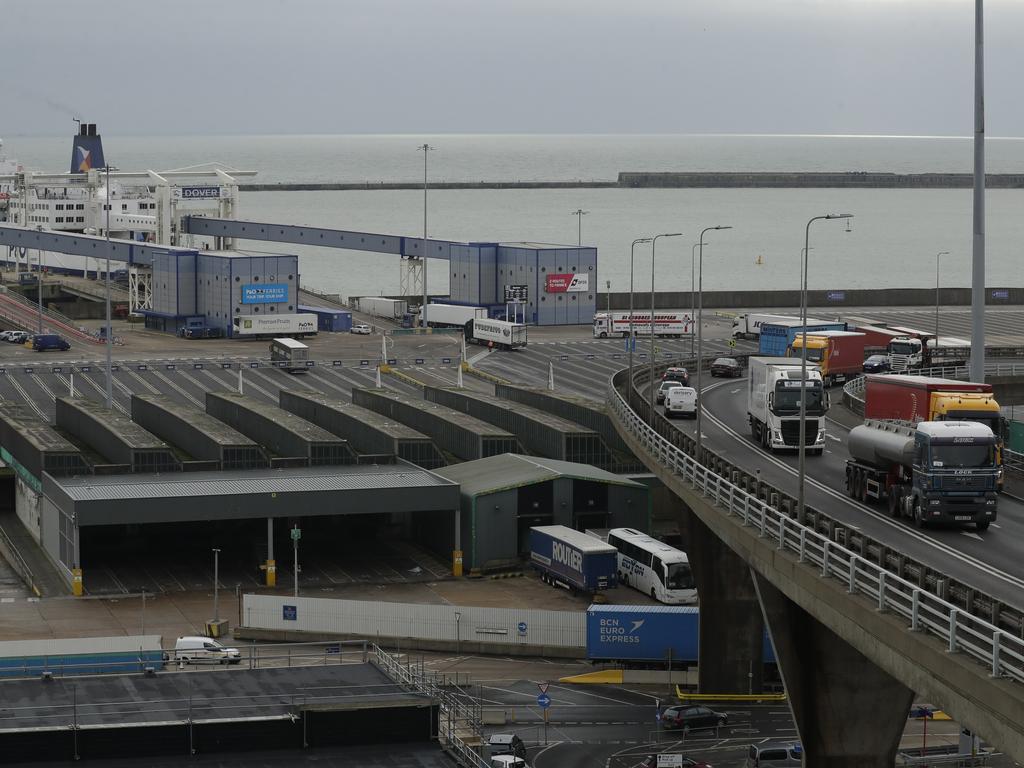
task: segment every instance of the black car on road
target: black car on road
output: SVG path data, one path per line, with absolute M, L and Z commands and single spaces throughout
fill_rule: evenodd
M 889 372 L 892 368 L 886 355 L 875 354 L 868 357 L 864 362 L 862 367 L 863 373 L 882 373 Z
M 726 357 L 714 359 L 710 366 L 710 372 L 712 377 L 740 377 L 742 374 L 742 368 L 739 362 L 734 358 Z
M 728 722 L 728 717 L 726 713 L 715 711 L 703 705 L 679 705 L 666 708 L 660 718 L 662 726 L 667 729 L 680 729 L 687 731 L 701 729 L 712 729 L 726 726 Z

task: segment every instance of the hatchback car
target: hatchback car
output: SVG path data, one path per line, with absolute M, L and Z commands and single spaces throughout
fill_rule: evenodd
M 863 373 L 881 373 L 891 371 L 891 366 L 886 355 L 870 355 L 864 362 L 862 367 Z
M 773 741 L 769 741 L 758 744 L 750 745 L 744 768 L 787 768 L 798 767 L 802 765 L 802 749 L 800 743 Z
M 24 344 L 28 339 L 30 335 L 28 332 L 19 330 L 13 330 L 8 332 L 8 334 L 5 340 L 11 343 L 20 344 Z
M 656 403 L 661 404 L 665 403 L 666 394 L 670 389 L 683 386 L 682 382 L 671 380 L 660 382 L 656 394 Z
M 711 764 L 673 753 L 659 753 L 650 755 L 640 764 L 640 768 L 714 768 Z
M 725 357 L 714 359 L 710 366 L 710 372 L 712 377 L 740 377 L 742 374 L 742 369 L 739 362 L 735 358 Z
M 688 370 L 684 367 L 668 367 L 663 373 L 661 378 L 663 382 L 666 381 L 676 381 L 684 385 L 689 385 L 689 375 Z
M 712 729 L 725 726 L 729 723 L 727 713 L 718 712 L 702 705 L 679 705 L 667 708 L 662 714 L 660 720 L 663 727 L 667 729 L 681 729 L 685 731 L 700 729 Z
M 372 327 L 366 324 L 356 324 L 351 327 L 351 333 L 355 334 L 368 335 L 372 333 Z

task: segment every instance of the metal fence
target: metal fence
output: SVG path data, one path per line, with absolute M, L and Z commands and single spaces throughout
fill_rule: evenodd
M 951 653 L 962 653 L 984 665 L 993 677 L 1003 677 L 1024 683 L 1024 640 L 1000 629 L 877 565 L 815 530 L 800 523 L 700 464 L 660 435 L 630 408 L 615 385 L 616 374 L 609 384 L 608 399 L 612 411 L 622 424 L 654 458 L 670 469 L 685 482 L 743 525 L 754 528 L 760 537 L 777 542 L 778 548 L 795 554 L 800 562 L 819 570 L 821 577 L 836 579 L 845 585 L 850 593 L 864 596 L 876 604 L 879 611 L 894 613 L 909 620 L 911 629 L 939 638 Z
M 271 630 L 331 633 L 383 638 L 495 643 L 528 646 L 583 648 L 586 644 L 586 614 L 582 611 L 556 611 L 417 604 L 247 594 L 242 598 L 246 627 Z

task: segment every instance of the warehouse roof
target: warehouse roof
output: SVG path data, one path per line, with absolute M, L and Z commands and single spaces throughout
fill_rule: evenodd
M 166 394 L 132 394 L 132 399 L 145 402 L 165 412 L 169 415 L 185 423 L 218 445 L 227 446 L 257 446 L 256 442 L 232 427 L 196 407 L 176 401 Z M 178 446 L 187 450 L 189 446 Z
M 60 452 L 79 453 L 79 449 L 60 433 L 50 424 L 29 411 L 27 406 L 6 401 L 0 403 L 0 418 L 25 438 L 37 450 L 45 452 Z
M 589 465 L 552 459 L 514 454 L 502 454 L 433 470 L 436 474 L 460 484 L 463 495 L 476 496 L 538 483 L 563 477 L 640 488 L 646 488 L 642 484 Z

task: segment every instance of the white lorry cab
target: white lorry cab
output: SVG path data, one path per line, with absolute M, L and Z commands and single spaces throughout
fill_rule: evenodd
M 224 646 L 209 637 L 199 636 L 183 636 L 177 638 L 173 655 L 169 660 L 188 664 L 193 663 L 239 664 L 242 658 L 238 649 Z

